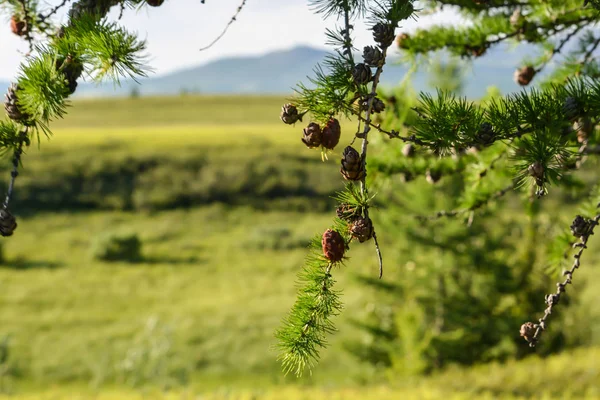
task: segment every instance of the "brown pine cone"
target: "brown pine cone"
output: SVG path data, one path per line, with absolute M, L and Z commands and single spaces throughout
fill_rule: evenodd
M 343 177 L 348 180 L 355 181 L 362 180 L 365 176 L 365 171 L 361 156 L 353 147 L 347 146 L 344 151 L 342 156 L 341 165 L 341 169 L 340 171 Z
M 340 233 L 331 229 L 327 229 L 322 236 L 322 248 L 324 256 L 333 263 L 342 260 L 345 252 L 346 246 L 344 239 Z
M 352 237 L 357 239 L 361 243 L 365 242 L 373 237 L 373 233 L 374 231 L 372 222 L 370 218 L 360 217 L 353 221 L 350 230 Z
M 341 134 L 341 128 L 338 120 L 334 118 L 330 118 L 330 119 L 322 130 L 321 145 L 327 149 L 333 150 L 339 142 Z
M 378 67 L 384 64 L 384 60 L 383 53 L 379 48 L 371 46 L 365 46 L 363 52 L 363 59 L 366 64 L 372 67 Z
M 282 110 L 280 116 L 281 120 L 286 124 L 293 124 L 298 121 L 302 121 L 303 115 L 299 113 L 295 105 L 289 103 L 282 106 Z
M 322 132 L 320 127 L 316 122 L 311 122 L 303 131 L 303 136 L 302 141 L 307 147 L 312 148 L 317 147 L 321 145 L 322 136 Z
M 573 236 L 577 237 L 586 236 L 590 231 L 591 225 L 589 220 L 579 215 L 577 215 L 570 227 L 571 233 L 572 231 Z
M 14 232 L 17 226 L 16 220 L 14 216 L 6 209 L 0 209 L 0 235 L 5 236 L 3 237 L 11 236 Z
M 385 104 L 380 98 L 376 97 L 373 100 L 372 108 L 371 109 L 372 113 L 380 113 L 384 111 L 385 109 Z M 367 111 L 368 109 L 369 104 L 369 100 L 365 99 L 360 102 L 360 111 Z
M 24 36 L 27 32 L 27 26 L 26 21 L 22 20 L 19 16 L 15 15 L 13 15 L 10 21 L 10 25 L 12 33 L 18 36 Z
M 536 328 L 535 324 L 531 322 L 526 322 L 528 323 L 523 324 L 520 329 L 520 336 L 524 338 L 527 342 L 531 342 L 535 334 Z
M 529 175 L 533 177 L 535 179 L 537 187 L 538 186 L 543 186 L 545 181 L 544 174 L 545 170 L 543 165 L 539 162 L 535 162 L 528 167 L 528 171 Z
M 372 72 L 370 67 L 363 63 L 360 63 L 355 65 L 352 72 L 352 76 L 354 81 L 357 85 L 361 85 L 366 84 L 371 81 L 372 77 Z
M 476 137 L 478 142 L 483 145 L 486 146 L 493 144 L 496 138 L 496 133 L 495 133 L 491 124 L 487 122 L 483 122 L 481 125 Z
M 12 83 L 9 88 L 5 96 L 5 109 L 8 116 L 12 120 L 26 124 L 26 122 L 30 120 L 31 116 L 21 109 L 20 105 L 18 103 L 18 94 L 19 88 L 16 83 Z
M 515 82 L 522 86 L 526 86 L 531 82 L 534 77 L 536 73 L 536 70 L 531 66 L 525 66 L 521 68 L 516 70 L 514 74 L 514 78 Z
M 336 209 L 336 213 L 339 218 L 348 222 L 352 222 L 353 221 L 360 216 L 360 212 L 359 208 L 345 203 L 341 203 Z
M 386 48 L 392 44 L 394 40 L 395 36 L 395 30 L 394 26 L 387 24 L 381 23 L 377 23 L 372 27 L 374 41 L 382 48 Z
M 162 5 L 164 2 L 164 0 L 146 0 L 147 4 L 153 7 L 157 7 Z

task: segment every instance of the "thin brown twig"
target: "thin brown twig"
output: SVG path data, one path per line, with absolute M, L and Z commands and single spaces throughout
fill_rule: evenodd
M 597 49 L 600 44 L 600 36 L 598 37 L 597 37 L 590 49 L 585 53 L 582 63 L 584 65 L 588 63 L 591 59 L 594 51 Z
M 221 33 L 208 45 L 202 48 L 200 48 L 200 52 L 208 49 L 218 42 L 226 33 L 232 24 L 236 21 L 238 16 L 241 12 L 246 3 L 246 0 L 242 0 L 241 4 L 238 7 L 235 13 L 225 27 Z
M 584 25 L 576 25 L 576 29 L 571 32 L 565 36 L 561 42 L 559 43 L 557 47 L 553 48 L 551 56 L 543 63 L 536 69 L 536 74 L 542 71 L 554 57 L 556 54 L 560 53 L 566 44 L 578 33 L 584 28 Z
M 600 213 L 589 221 L 589 226 L 587 232 L 579 238 L 579 242 L 575 243 L 572 247 L 580 249 L 574 255 L 574 261 L 570 269 L 563 272 L 563 276 L 566 277 L 564 281 L 557 283 L 557 291 L 553 294 L 549 294 L 544 298 L 547 305 L 543 316 L 539 319 L 537 324 L 529 323 L 524 324 L 521 329 L 521 334 L 529 343 L 529 347 L 535 347 L 542 333 L 546 328 L 546 321 L 552 312 L 554 306 L 559 303 L 560 297 L 566 290 L 566 285 L 571 284 L 574 271 L 580 267 L 580 259 L 583 252 L 587 247 L 587 243 L 590 236 L 594 234 L 593 229 L 599 224 L 600 218 Z M 532 336 L 528 336 L 528 329 L 536 329 Z
M 29 53 L 33 52 L 33 38 L 31 35 L 31 30 L 33 26 L 33 22 L 29 12 L 29 9 L 27 5 L 27 0 L 18 0 L 22 7 L 23 15 L 26 27 L 25 32 L 25 39 L 29 44 Z
M 70 0 L 63 0 L 62 2 L 50 10 L 49 11 L 48 13 L 44 15 L 40 14 L 38 19 L 38 23 L 41 24 L 43 23 L 49 18 L 58 12 L 58 10 L 65 6 Z

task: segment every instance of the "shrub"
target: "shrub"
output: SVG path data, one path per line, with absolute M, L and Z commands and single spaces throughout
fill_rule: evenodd
M 111 262 L 118 261 L 126 261 L 131 262 L 140 261 L 142 258 L 142 243 L 137 234 L 135 233 L 109 233 L 101 236 L 93 243 L 92 248 L 93 259 Z

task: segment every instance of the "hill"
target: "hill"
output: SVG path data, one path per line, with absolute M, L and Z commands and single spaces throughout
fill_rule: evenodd
M 81 97 L 116 96 L 127 96 L 137 91 L 140 95 L 170 95 L 184 93 L 223 94 L 290 94 L 296 83 L 301 81 L 307 83 L 315 65 L 323 60 L 327 52 L 316 48 L 302 46 L 286 50 L 274 51 L 260 56 L 228 57 L 195 67 L 176 71 L 168 74 L 148 77 L 140 80 L 140 84 L 130 80 L 123 81 L 121 86 L 115 86 L 111 83 L 100 85 L 90 83 L 80 85 L 76 95 Z M 473 62 L 465 74 L 467 82 L 463 93 L 470 98 L 478 98 L 484 95 L 487 87 L 495 85 L 504 93 L 516 91 L 520 89 L 513 81 L 513 73 L 529 50 L 522 46 L 510 52 L 504 45 L 490 50 L 486 56 Z M 386 86 L 395 85 L 403 79 L 407 71 L 407 67 L 400 64 L 397 56 L 389 62 L 381 82 Z M 423 91 L 431 90 L 427 83 L 427 68 L 423 68 L 411 78 L 416 90 Z M 5 92 L 8 82 L 0 82 L 0 91 Z

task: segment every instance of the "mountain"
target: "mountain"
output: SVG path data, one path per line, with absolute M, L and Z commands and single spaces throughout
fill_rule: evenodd
M 123 81 L 119 87 L 110 83 L 99 85 L 91 83 L 81 83 L 76 93 L 76 97 L 114 96 L 127 96 L 135 92 L 141 95 L 171 95 L 186 92 L 195 92 L 209 94 L 290 94 L 297 82 L 309 83 L 306 76 L 312 76 L 315 65 L 323 60 L 327 52 L 323 50 L 302 46 L 287 50 L 274 51 L 260 56 L 228 57 L 196 67 L 184 69 L 160 76 L 153 76 L 139 80 L 139 84 L 129 80 Z M 526 55 L 531 53 L 531 48 L 521 47 L 511 52 L 504 47 L 498 46 L 488 51 L 485 56 L 474 61 L 465 72 L 466 83 L 463 94 L 470 98 L 478 98 L 485 94 L 487 87 L 495 85 L 504 93 L 514 92 L 520 89 L 513 81 L 513 75 L 515 68 L 521 65 L 521 61 Z M 388 63 L 382 76 L 382 85 L 389 87 L 398 84 L 404 77 L 407 67 L 392 59 Z M 428 85 L 428 77 L 426 68 L 423 68 L 412 76 L 411 81 L 416 90 L 433 91 Z M 0 81 L 0 91 L 5 92 L 8 83 Z

